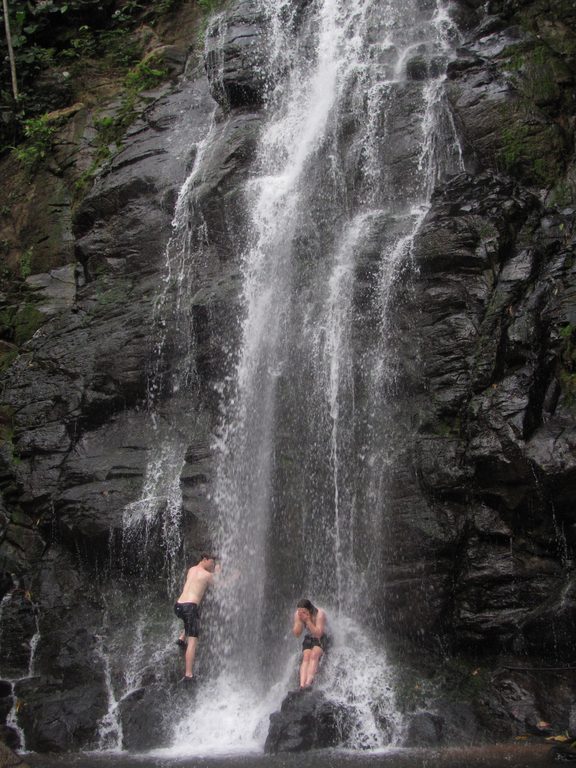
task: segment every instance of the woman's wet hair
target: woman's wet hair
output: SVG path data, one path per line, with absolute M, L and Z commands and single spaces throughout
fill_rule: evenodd
M 302 608 L 308 610 L 312 614 L 316 612 L 317 610 L 310 600 L 306 599 L 301 599 L 297 604 L 297 608 Z

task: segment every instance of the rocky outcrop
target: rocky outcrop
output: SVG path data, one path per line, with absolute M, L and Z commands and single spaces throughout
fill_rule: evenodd
M 438 191 L 414 246 L 416 317 L 402 320 L 411 336 L 410 355 L 405 355 L 404 369 L 411 392 L 420 390 L 416 412 L 420 424 L 412 457 L 418 491 L 411 496 L 409 518 L 398 516 L 392 549 L 410 527 L 411 550 L 422 553 L 437 586 L 422 587 L 428 599 L 411 621 L 391 589 L 388 605 L 415 636 L 423 629 L 448 634 L 462 647 L 515 648 L 562 658 L 570 657 L 574 613 L 571 561 L 574 521 L 567 490 L 574 483 L 574 430 L 572 345 L 574 337 L 573 206 L 549 206 L 549 198 L 529 183 L 537 180 L 509 166 L 510 175 L 497 175 L 497 163 L 483 152 L 483 138 L 466 133 L 465 119 L 478 131 L 484 130 L 469 104 L 491 98 L 485 75 L 473 85 L 468 51 L 475 50 L 475 66 L 507 78 L 500 56 L 510 43 L 508 23 L 501 15 L 482 20 L 450 69 L 449 92 L 466 93 L 465 104 L 453 99 L 454 112 L 483 166 L 494 167 L 480 176 L 457 176 Z M 564 149 L 555 160 L 555 142 L 547 138 L 536 152 L 541 157 L 545 151 L 558 186 L 567 167 Z M 512 124 L 494 116 L 495 126 L 485 129 L 494 158 L 502 149 L 495 138 Z M 494 91 L 508 103 L 516 98 L 511 83 Z M 554 103 L 556 110 L 565 105 L 560 77 Z M 523 51 L 540 44 L 523 31 Z M 551 116 L 540 123 L 559 131 L 558 122 Z M 478 106 L 487 121 L 491 110 Z M 414 399 L 404 405 L 412 412 Z M 455 585 L 448 593 L 447 579 Z M 570 127 L 565 139 L 571 143 Z
M 572 2 L 459 0 L 451 9 L 463 37 L 448 70 L 446 91 L 463 151 L 466 172 L 440 183 L 413 247 L 409 296 L 400 285 L 390 336 L 399 356 L 396 390 L 400 451 L 391 475 L 382 555 L 386 578 L 374 587 L 375 616 L 385 616 L 388 635 L 402 639 L 401 660 L 422 667 L 421 649 L 491 660 L 496 673 L 476 690 L 460 714 L 444 697 L 443 680 L 421 707 L 407 706 L 407 745 L 426 746 L 465 741 L 487 733 L 508 737 L 545 720 L 567 728 L 575 681 L 501 667 L 499 657 L 529 659 L 528 667 L 561 667 L 571 661 L 576 620 L 576 582 L 573 568 L 576 522 L 572 501 L 576 482 L 576 332 L 574 102 L 576 35 Z M 262 103 L 272 82 L 265 66 L 263 20 L 257 2 L 240 0 L 208 27 L 206 74 L 197 69 L 153 99 L 67 225 L 61 258 L 25 280 L 26 303 L 10 312 L 13 333 L 0 350 L 4 362 L 0 460 L 1 645 L 8 661 L 0 687 L 0 711 L 5 717 L 18 697 L 18 718 L 30 749 L 58 751 L 95 746 L 110 709 L 110 678 L 119 684 L 130 659 L 116 658 L 102 645 L 103 626 L 129 637 L 136 634 L 131 612 L 113 605 L 116 578 L 132 589 L 165 574 L 164 550 L 142 564 L 122 542 L 123 510 L 140 496 L 163 422 L 187 426 L 179 481 L 183 489 L 182 544 L 177 563 L 210 540 L 212 463 L 210 442 L 220 403 L 216 385 L 235 358 L 241 253 L 247 236 L 243 192 L 262 122 Z M 162 386 L 151 394 L 148 386 L 151 351 L 159 337 L 154 313 L 178 190 L 195 162 L 200 169 L 188 188 L 193 260 L 188 274 L 196 377 L 191 397 L 182 404 L 166 375 L 191 347 L 169 340 L 154 361 Z M 139 678 L 111 708 L 123 722 L 125 747 L 137 749 L 160 744 L 170 729 L 162 716 L 181 660 L 140 654 L 144 641 L 136 636 L 134 657 Z M 340 743 L 348 728 L 345 712 L 316 692 L 290 694 L 272 720 L 267 752 L 295 751 Z M 420 155 L 411 119 L 416 82 L 436 74 L 444 62 L 420 53 L 408 61 L 407 102 L 391 99 L 386 109 L 407 111 L 386 153 L 391 175 L 409 198 Z M 377 323 L 363 314 L 384 239 L 395 239 L 394 221 L 382 215 L 363 251 L 355 300 L 359 318 L 353 344 L 366 344 Z M 340 137 L 347 199 L 361 194 L 364 150 L 348 119 Z M 324 234 L 315 216 L 299 231 L 298 250 L 303 272 Z M 145 611 L 169 627 L 170 606 L 154 584 Z M 277 559 L 279 570 L 291 549 L 287 541 Z M 291 22 L 297 24 L 308 3 L 300 2 Z M 168 339 L 178 320 L 165 316 Z M 310 206 L 335 206 L 337 201 L 322 199 Z
M 438 189 L 414 245 L 414 294 L 398 313 L 395 328 L 402 345 L 399 392 L 404 393 L 399 410 L 409 425 L 418 423 L 393 481 L 392 523 L 386 549 L 389 575 L 381 593 L 392 632 L 407 633 L 420 646 L 448 642 L 459 655 L 479 660 L 507 651 L 521 655 L 531 682 L 503 670 L 486 685 L 475 710 L 492 735 L 527 733 L 536 721 L 555 722 L 556 733 L 566 726 L 575 689 L 570 670 L 576 614 L 573 561 L 575 522 L 573 507 L 575 426 L 573 345 L 575 340 L 574 191 L 572 183 L 574 108 L 570 95 L 574 80 L 574 12 L 568 5 L 533 2 L 476 4 L 459 2 L 456 13 L 465 40 L 448 68 L 447 90 L 471 174 L 453 177 Z M 412 721 L 413 743 L 431 743 L 441 738 L 440 714 L 433 708 Z M 556 675 L 565 675 L 566 691 L 559 692 Z
M 205 518 L 211 513 L 206 493 L 212 465 L 208 442 L 216 409 L 212 383 L 228 354 L 231 307 L 238 301 L 238 264 L 231 261 L 232 241 L 236 247 L 243 236 L 243 222 L 233 216 L 259 126 L 259 107 L 263 85 L 258 67 L 263 48 L 258 43 L 262 18 L 255 3 L 239 3 L 224 19 L 208 43 L 207 72 L 193 65 L 177 86 L 166 85 L 150 97 L 151 104 L 129 129 L 122 149 L 109 162 L 75 212 L 72 241 L 76 263 L 30 276 L 26 283 L 42 325 L 6 373 L 3 384 L 1 468 L 5 505 L 0 508 L 3 612 L 2 645 L 14 663 L 0 665 L 4 676 L 19 680 L 6 700 L 7 712 L 18 699 L 18 722 L 26 734 L 27 748 L 41 752 L 67 750 L 106 743 L 107 716 L 121 719 L 125 748 L 141 749 L 162 743 L 171 724 L 163 715 L 182 660 L 171 653 L 160 663 L 144 659 L 136 676 L 142 685 L 124 694 L 110 714 L 109 674 L 121 681 L 129 660 L 103 646 L 102 629 L 108 620 L 109 578 L 135 578 L 140 587 L 157 574 L 138 548 L 122 540 L 124 508 L 140 498 L 147 466 L 170 407 L 170 389 L 154 393 L 156 416 L 150 413 L 148 380 L 152 348 L 161 343 L 154 305 L 166 266 L 166 254 L 178 190 L 195 163 L 203 163 L 192 190 L 190 216 L 210 232 L 210 239 L 198 242 L 198 263 L 193 265 L 195 293 L 192 303 L 198 345 L 196 351 L 205 406 L 186 401 L 185 409 L 196 410 L 188 431 L 181 481 L 183 490 L 182 563 L 190 552 L 208 546 Z M 222 82 L 228 118 L 214 117 L 219 79 L 218 55 L 226 61 Z M 117 632 L 132 636 L 134 616 L 122 608 Z M 170 631 L 171 607 L 165 596 L 158 598 L 165 632 Z M 167 344 L 154 364 L 162 366 L 183 352 Z M 164 553 L 159 546 L 154 567 L 165 568 Z M 201 157 L 202 141 L 212 130 L 209 150 Z M 135 645 L 135 660 L 145 653 Z M 178 322 L 168 314 L 162 322 Z
M 14 753 L 4 744 L 0 741 L 0 765 L 3 768 L 27 768 L 27 764 L 21 757 Z
M 28 737 L 27 747 L 40 751 L 62 750 L 96 743 L 98 727 L 108 708 L 103 661 L 96 637 L 102 626 L 104 606 L 85 568 L 107 553 L 111 532 L 121 527 L 123 506 L 139 497 L 147 456 L 155 440 L 153 426 L 142 408 L 147 392 L 146 376 L 152 325 L 152 292 L 163 266 L 163 250 L 169 236 L 175 194 L 186 173 L 190 159 L 188 148 L 206 132 L 213 108 L 205 80 L 197 78 L 158 98 L 131 130 L 131 144 L 117 156 L 80 207 L 75 224 L 77 258 L 81 267 L 71 296 L 69 279 L 61 280 L 60 272 L 30 277 L 30 287 L 41 295 L 39 308 L 45 305 L 49 318 L 10 369 L 4 381 L 3 412 L 7 424 L 2 456 L 2 467 L 6 510 L 2 532 L 2 572 L 21 574 L 31 603 L 37 611 L 40 641 L 36 650 L 34 676 L 27 679 L 33 625 L 18 630 L 19 638 L 8 638 L 9 624 L 3 624 L 3 647 L 10 655 L 22 654 L 15 693 L 20 702 L 18 718 Z M 3 618 L 18 614 L 16 584 L 8 575 L 4 592 L 11 591 L 3 610 Z M 188 116 L 185 137 L 177 117 L 183 110 Z M 2 665 L 4 675 L 12 673 Z
M 263 37 L 265 16 L 262 7 L 254 0 L 238 0 L 227 13 L 217 17 L 208 31 L 206 39 L 205 64 L 212 97 L 227 111 L 239 107 L 262 105 L 267 81 L 266 72 L 266 53 Z
M 314 690 L 297 690 L 288 694 L 283 701 L 280 710 L 270 716 L 270 726 L 264 749 L 266 753 L 273 754 L 281 752 L 298 752 L 333 747 L 344 742 L 350 727 L 350 719 L 345 707 L 329 700 L 322 692 Z

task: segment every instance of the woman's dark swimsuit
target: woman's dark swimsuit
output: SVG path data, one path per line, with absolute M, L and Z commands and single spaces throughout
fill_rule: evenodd
M 310 634 L 306 634 L 303 640 L 302 649 L 303 651 L 310 650 L 314 647 L 319 647 L 325 652 L 327 651 L 330 644 L 330 640 L 329 636 L 325 634 L 318 638 L 314 637 Z
M 200 615 L 199 606 L 195 603 L 179 603 L 177 602 L 174 607 L 175 615 L 184 622 L 184 627 L 185 635 L 189 637 L 198 637 L 200 633 Z

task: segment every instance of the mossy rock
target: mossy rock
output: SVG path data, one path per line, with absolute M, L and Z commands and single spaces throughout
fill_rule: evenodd
M 565 138 L 558 125 L 548 121 L 536 111 L 528 113 L 524 105 L 520 105 L 515 109 L 506 108 L 502 110 L 502 121 L 500 131 L 500 149 L 497 154 L 498 163 L 502 169 L 529 184 L 541 187 L 553 187 L 563 176 L 566 153 Z
M 28 768 L 28 764 L 18 755 L 11 750 L 7 745 L 0 741 L 0 764 L 1 768 Z
M 524 26 L 533 30 L 537 30 L 540 23 L 544 20 L 559 21 L 565 24 L 576 23 L 576 9 L 573 0 L 504 0 L 503 5 L 512 6 L 512 9 L 516 14 L 518 21 Z
M 13 437 L 13 410 L 8 406 L 0 406 L 0 443 L 12 443 Z
M 0 373 L 6 370 L 18 356 L 18 348 L 14 345 L 0 340 Z M 1 415 L 0 413 L 0 435 L 1 433 Z
M 569 323 L 561 328 L 559 335 L 561 344 L 560 355 L 560 366 L 558 378 L 562 392 L 563 400 L 567 407 L 572 411 L 576 411 L 576 326 Z
M 508 72 L 514 86 L 529 111 L 533 105 L 546 109 L 549 114 L 555 115 L 564 108 L 567 112 L 572 109 L 574 73 L 563 57 L 544 44 L 522 43 L 507 47 L 502 56 L 502 68 Z
M 38 329 L 46 321 L 46 316 L 37 310 L 34 304 L 30 303 L 26 303 L 19 308 L 14 318 L 14 343 L 20 346 L 30 339 Z
M 549 47 L 557 53 L 569 57 L 576 57 L 576 33 L 571 28 L 561 21 L 548 18 L 538 18 L 536 23 L 539 36 Z

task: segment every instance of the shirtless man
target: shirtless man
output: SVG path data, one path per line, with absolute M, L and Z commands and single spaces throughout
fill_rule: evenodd
M 322 656 L 327 649 L 329 639 L 326 633 L 326 626 L 327 618 L 324 610 L 316 607 L 306 598 L 298 602 L 296 611 L 294 615 L 293 634 L 298 638 L 306 630 L 302 646 L 303 651 L 300 668 L 300 689 L 305 690 L 311 688 Z
M 189 568 L 183 590 L 174 607 L 177 617 L 184 621 L 184 629 L 177 643 L 186 649 L 185 658 L 185 671 L 184 684 L 193 679 L 193 667 L 196 651 L 197 641 L 200 630 L 200 621 L 199 606 L 208 587 L 213 583 L 215 572 L 220 572 L 215 563 L 215 557 L 211 554 L 203 553 L 197 565 Z

